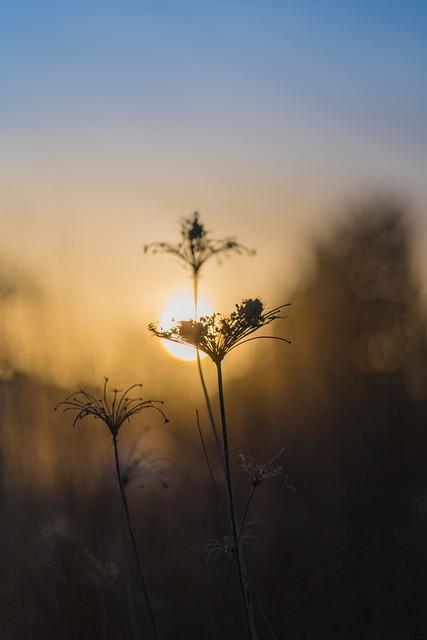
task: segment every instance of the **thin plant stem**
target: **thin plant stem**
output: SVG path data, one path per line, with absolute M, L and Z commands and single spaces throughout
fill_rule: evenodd
M 274 640 L 278 640 L 278 639 L 269 621 L 260 601 L 259 597 L 254 589 L 250 584 L 246 575 L 248 587 L 258 607 L 261 616 L 265 624 L 273 639 Z M 240 542 L 242 534 L 247 518 L 250 506 L 252 502 L 256 489 L 258 485 L 253 484 L 249 493 L 243 513 L 239 533 L 238 541 Z M 220 615 L 224 605 L 225 599 L 226 588 L 230 577 L 234 562 L 234 558 L 229 565 L 226 577 L 222 588 L 220 604 L 218 608 L 218 615 Z
M 199 414 L 198 410 L 196 408 L 196 422 L 199 435 L 205 460 L 208 470 L 213 490 L 219 504 L 220 504 L 225 516 L 227 515 L 226 512 L 223 500 L 222 500 L 212 467 L 209 457 L 205 441 L 200 423 Z
M 251 640 L 257 640 L 257 634 L 251 595 L 247 582 L 243 551 L 240 542 L 240 530 L 238 524 L 237 515 L 231 471 L 230 457 L 224 395 L 221 362 L 216 362 L 217 369 L 218 389 L 221 418 L 223 442 L 224 454 L 224 468 L 231 524 L 234 546 L 234 550 L 237 564 L 241 597 L 249 636 Z
M 255 491 L 257 487 L 256 485 L 252 485 L 251 490 L 246 503 L 241 522 L 240 527 L 238 540 L 240 544 L 240 542 L 244 526 L 245 525 L 248 513 Z
M 273 640 L 279 640 L 269 621 L 260 601 L 259 597 L 253 587 L 249 585 L 250 590 L 253 595 L 254 598 L 258 607 L 260 614 L 264 621 L 265 625 L 267 629 L 270 633 Z
M 202 367 L 200 352 L 198 348 L 196 348 L 196 355 L 198 371 L 203 393 L 213 437 L 215 442 L 216 448 L 221 465 L 223 467 L 223 462 L 221 454 L 221 450 L 218 432 L 215 421 L 214 415 L 205 380 Z M 198 320 L 198 275 L 195 271 L 193 278 L 193 294 L 195 313 L 195 319 Z
M 121 473 L 119 457 L 117 441 L 117 438 L 114 434 L 113 439 L 113 444 L 114 450 L 116 471 L 123 507 L 126 522 L 132 547 L 135 557 L 140 581 L 150 620 L 154 635 L 156 640 L 160 640 L 159 632 L 155 620 L 143 570 L 141 557 L 137 547 L 135 536 L 131 521 L 128 503 L 125 490 L 123 484 Z
M 131 585 L 128 554 L 126 552 L 128 540 L 128 533 L 125 518 L 121 517 L 121 535 L 122 567 L 123 580 L 126 596 L 126 600 L 130 626 L 133 640 L 139 640 L 141 636 L 141 632 L 139 622 L 136 614 L 136 610 L 134 594 Z
M 242 534 L 244 526 L 245 525 L 249 509 L 251 503 L 255 492 L 256 486 L 252 485 L 245 507 L 240 525 L 238 540 L 239 544 L 240 544 Z M 223 586 L 221 590 L 221 595 L 218 610 L 219 615 L 224 607 L 226 589 L 230 578 L 234 562 L 234 557 L 229 564 L 225 580 Z

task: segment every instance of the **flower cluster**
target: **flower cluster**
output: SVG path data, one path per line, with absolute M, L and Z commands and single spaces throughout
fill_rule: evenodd
M 224 555 L 228 563 L 233 560 L 234 549 L 235 549 L 233 537 L 230 535 L 224 535 L 221 540 L 213 539 L 208 540 L 205 546 L 207 551 L 206 564 L 208 564 L 213 560 L 214 560 Z M 260 541 L 259 537 L 253 534 L 253 527 L 260 523 L 256 522 L 249 522 L 243 524 L 241 535 L 239 537 L 239 544 L 249 544 Z
M 277 318 L 282 318 L 281 312 L 287 305 L 282 305 L 270 310 L 266 310 L 263 302 L 257 298 L 244 300 L 239 304 L 235 305 L 235 310 L 227 316 L 217 313 L 194 320 L 179 321 L 170 330 L 166 330 L 153 323 L 149 324 L 149 330 L 157 336 L 182 344 L 191 345 L 208 355 L 214 363 L 219 364 L 230 351 L 248 341 L 263 338 L 278 339 L 289 343 L 287 339 L 274 336 L 261 336 L 250 338 L 249 336 L 261 328 L 269 324 Z
M 182 263 L 184 267 L 191 270 L 196 277 L 201 268 L 209 258 L 234 252 L 238 254 L 254 255 L 255 251 L 240 244 L 232 237 L 218 240 L 210 238 L 203 224 L 200 223 L 198 212 L 194 212 L 192 216 L 183 220 L 181 224 L 181 239 L 179 243 L 175 244 L 163 242 L 150 243 L 144 247 L 144 252 L 150 251 L 154 253 L 162 252 L 170 254 L 178 258 Z
M 285 449 L 281 449 L 267 462 L 263 464 L 255 463 L 253 458 L 240 453 L 238 457 L 239 461 L 235 468 L 235 470 L 246 474 L 252 486 L 255 488 L 262 484 L 266 480 L 267 480 L 279 477 L 287 482 L 287 475 L 285 474 L 283 466 L 280 461 Z
M 162 401 L 144 400 L 140 397 L 132 397 L 128 395 L 133 389 L 142 387 L 142 384 L 135 384 L 123 391 L 117 389 L 107 390 L 108 378 L 105 378 L 102 398 L 97 398 L 86 390 L 82 389 L 71 394 L 56 406 L 55 410 L 61 408 L 63 412 L 75 410 L 76 414 L 73 422 L 73 426 L 81 420 L 88 416 L 101 420 L 109 429 L 114 439 L 116 438 L 120 428 L 125 421 L 130 421 L 130 418 L 140 413 L 145 409 L 155 409 L 161 414 L 166 424 L 169 421 L 162 409 L 158 405 L 164 404 Z

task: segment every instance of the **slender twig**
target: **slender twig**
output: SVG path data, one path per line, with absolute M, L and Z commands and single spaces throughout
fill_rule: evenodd
M 265 624 L 273 639 L 274 640 L 278 640 L 278 639 L 273 629 L 263 608 L 259 597 L 254 588 L 250 584 L 246 574 L 246 580 L 251 593 L 258 607 L 261 616 Z M 256 490 L 259 485 L 253 484 L 249 493 L 242 516 L 238 540 L 240 544 L 242 534 L 247 518 L 249 510 L 251 504 Z M 230 577 L 234 562 L 234 557 L 228 567 L 227 575 L 222 588 L 220 604 L 218 608 L 218 615 L 220 615 L 224 606 L 226 589 Z
M 126 522 L 138 570 L 139 577 L 143 593 L 150 619 L 151 624 L 155 638 L 159 640 L 160 638 L 159 632 L 156 623 L 144 575 L 141 556 L 136 543 L 136 540 L 132 524 L 126 494 L 122 480 L 117 442 L 117 438 L 114 434 L 113 439 L 113 443 L 117 478 Z
M 231 525 L 234 544 L 234 549 L 238 571 L 240 589 L 243 607 L 249 636 L 251 640 L 257 640 L 257 633 L 250 591 L 247 582 L 243 551 L 240 544 L 240 529 L 238 525 L 237 515 L 231 471 L 230 456 L 224 395 L 221 362 L 216 364 L 217 372 L 218 388 L 223 440 L 225 477 L 226 483 Z
M 196 347 L 196 355 L 198 371 L 202 389 L 212 433 L 215 443 L 217 454 L 221 465 L 223 468 L 223 461 L 222 459 L 220 442 L 213 411 L 204 376 L 199 349 Z M 198 319 L 198 272 L 195 271 L 193 275 L 193 294 L 195 314 L 195 318 Z
M 199 414 L 198 410 L 196 410 L 196 423 L 202 447 L 204 457 L 209 474 L 213 490 L 214 493 L 225 515 L 226 515 L 226 512 L 224 504 L 220 494 L 219 490 L 212 467 L 206 445 L 202 430 L 200 423 Z
M 256 486 L 252 486 L 246 503 L 241 522 L 240 527 L 238 542 L 240 543 L 243 530 L 244 526 L 245 526 L 248 513 L 255 491 L 257 487 Z
M 217 608 L 218 614 L 221 614 L 225 601 L 225 596 L 227 587 L 231 574 L 234 563 L 234 556 L 231 562 L 229 563 L 227 573 L 220 594 L 221 592 L 220 600 Z M 250 505 L 252 501 L 255 491 L 257 487 L 253 485 L 250 492 L 244 509 L 243 514 L 241 521 L 238 539 L 238 543 L 240 544 L 243 530 L 245 525 Z
M 258 336 L 244 340 L 241 341 L 234 346 L 232 346 L 229 350 L 229 352 L 236 348 L 236 347 L 251 341 L 262 339 L 271 339 L 278 340 L 291 344 L 291 342 L 283 337 L 266 335 L 267 336 Z
M 262 618 L 263 619 L 265 624 L 273 639 L 274 640 L 279 640 L 269 621 L 260 601 L 259 597 L 256 592 L 250 584 L 249 586 L 250 590 L 254 598 L 257 605 Z

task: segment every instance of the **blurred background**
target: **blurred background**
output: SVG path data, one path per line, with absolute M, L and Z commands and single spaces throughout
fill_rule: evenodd
M 191 278 L 172 257 L 144 254 L 143 245 L 153 241 L 178 242 L 180 221 L 197 209 L 213 238 L 233 237 L 258 251 L 255 257 L 236 256 L 206 265 L 200 284 L 202 297 L 217 311 L 229 312 L 241 298 L 259 296 L 270 306 L 291 302 L 288 318 L 272 325 L 276 334 L 290 339 L 293 346 L 267 341 L 246 345 L 226 359 L 224 371 L 233 450 L 265 463 L 282 446 L 290 485 L 272 480 L 258 489 L 248 517 L 259 540 L 246 546 L 250 576 L 257 594 L 260 638 L 323 639 L 422 639 L 427 632 L 425 576 L 427 520 L 426 435 L 426 178 L 426 6 L 420 2 L 365 3 L 309 2 L 123 3 L 62 4 L 26 1 L 2 7 L 0 131 L 3 139 L 0 154 L 0 320 L 1 540 L 3 575 L 0 585 L 1 638 L 121 639 L 149 632 L 124 541 L 108 431 L 88 421 L 73 429 L 71 416 L 54 413 L 53 406 L 76 387 L 101 388 L 106 374 L 117 387 L 142 381 L 146 397 L 165 399 L 170 425 L 145 412 L 120 434 L 124 468 L 139 470 L 127 487 L 163 638 L 241 638 L 242 628 L 236 580 L 223 587 L 227 569 L 225 557 L 206 562 L 208 539 L 221 540 L 227 528 L 205 464 L 194 418 L 198 408 L 213 466 L 215 458 L 195 364 L 174 357 L 147 331 L 147 323 L 163 317 L 174 301 L 191 296 Z M 250 488 L 244 475 L 235 474 L 241 509 Z M 209 362 L 202 362 L 215 409 L 215 379 Z

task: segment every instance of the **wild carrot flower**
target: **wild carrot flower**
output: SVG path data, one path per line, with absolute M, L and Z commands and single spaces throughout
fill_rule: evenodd
M 237 456 L 239 461 L 234 468 L 238 472 L 242 472 L 246 474 L 250 483 L 253 487 L 257 487 L 267 480 L 280 477 L 287 482 L 287 478 L 283 465 L 280 460 L 282 457 L 285 450 L 284 448 L 276 452 L 272 458 L 267 462 L 262 464 L 258 463 L 255 463 L 253 458 L 242 453 Z
M 183 219 L 180 226 L 181 239 L 178 243 L 156 242 L 145 245 L 144 252 L 159 253 L 165 253 L 176 257 L 183 267 L 191 273 L 193 284 L 193 294 L 195 315 L 198 319 L 199 276 L 203 265 L 211 258 L 215 256 L 219 259 L 224 256 L 229 257 L 232 253 L 251 256 L 255 254 L 255 250 L 248 248 L 241 244 L 233 237 L 227 237 L 223 239 L 217 239 L 211 238 L 204 225 L 200 221 L 199 213 L 195 212 L 190 216 Z M 218 455 L 222 466 L 219 438 L 211 403 L 204 377 L 199 350 L 196 348 L 196 359 L 202 389 L 213 437 L 216 445 Z
M 241 544 L 242 529 L 238 521 L 231 470 L 230 453 L 222 374 L 222 362 L 226 355 L 239 346 L 249 341 L 264 338 L 277 339 L 288 342 L 285 338 L 273 336 L 261 336 L 249 337 L 261 328 L 282 317 L 281 312 L 287 305 L 281 305 L 272 309 L 266 309 L 264 303 L 258 298 L 243 300 L 228 317 L 217 313 L 194 320 L 180 321 L 168 331 L 155 324 L 149 325 L 150 331 L 159 337 L 168 339 L 175 342 L 190 345 L 207 354 L 216 366 L 217 372 L 219 403 L 221 418 L 223 445 L 224 472 L 227 490 L 230 520 L 241 594 L 249 636 L 253 640 L 257 640 L 257 633 L 251 593 L 247 578 L 243 551 Z M 243 523 L 246 518 L 247 509 L 244 514 Z
M 251 255 L 255 255 L 255 251 L 244 246 L 237 242 L 235 238 L 231 237 L 217 240 L 210 237 L 205 227 L 200 221 L 198 212 L 194 212 L 190 217 L 184 219 L 181 224 L 181 238 L 180 242 L 176 244 L 163 242 L 156 242 L 145 245 L 144 252 L 161 253 L 166 253 L 178 258 L 184 267 L 192 272 L 196 278 L 202 267 L 211 257 L 226 255 L 231 253 Z
M 62 408 L 63 412 L 72 411 L 76 413 L 73 423 L 73 427 L 80 421 L 87 417 L 91 417 L 102 421 L 109 429 L 113 438 L 117 437 L 119 430 L 123 423 L 130 420 L 130 418 L 149 408 L 154 409 L 162 415 L 165 423 L 169 421 L 162 409 L 158 406 L 164 402 L 153 400 L 144 400 L 140 397 L 132 397 L 128 394 L 137 388 L 142 388 L 142 384 L 135 384 L 122 391 L 114 388 L 110 392 L 107 388 L 108 378 L 105 377 L 102 397 L 98 398 L 87 391 L 83 389 L 72 393 L 56 406 L 55 410 Z
M 259 298 L 243 300 L 240 304 L 236 304 L 233 312 L 227 316 L 217 313 L 202 317 L 198 320 L 191 320 L 179 321 L 171 329 L 166 330 L 153 323 L 149 324 L 149 330 L 159 337 L 183 344 L 191 345 L 208 355 L 215 364 L 219 364 L 230 351 L 248 341 L 263 338 L 278 339 L 289 343 L 287 339 L 274 336 L 259 336 L 250 338 L 251 334 L 281 317 L 281 310 L 289 305 L 284 305 L 268 310 Z
M 135 384 L 122 391 L 115 389 L 107 390 L 108 378 L 105 378 L 103 392 L 100 399 L 86 390 L 82 389 L 71 394 L 56 406 L 55 410 L 60 408 L 65 412 L 70 411 L 75 412 L 73 426 L 86 417 L 91 417 L 104 423 L 111 433 L 114 451 L 116 475 L 122 502 L 124 516 L 128 530 L 130 541 L 134 554 L 141 586 L 144 596 L 153 632 L 156 640 L 160 638 L 154 615 L 143 569 L 141 555 L 138 549 L 131 519 L 125 488 L 125 478 L 121 470 L 117 438 L 119 431 L 124 422 L 129 420 L 146 409 L 154 409 L 162 415 L 165 423 L 170 422 L 163 411 L 159 406 L 164 402 L 152 400 L 144 400 L 140 397 L 133 397 L 129 395 L 135 388 L 141 388 L 142 384 Z

